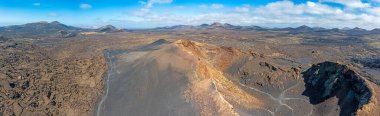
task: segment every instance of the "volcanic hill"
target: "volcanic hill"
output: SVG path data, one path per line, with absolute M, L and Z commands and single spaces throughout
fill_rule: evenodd
M 294 115 L 298 116 L 311 115 L 375 115 L 379 106 L 377 95 L 379 87 L 351 69 L 346 65 L 328 62 L 315 65 L 303 72 L 301 66 L 281 65 L 274 62 L 272 58 L 253 51 L 246 51 L 229 47 L 224 47 L 187 40 L 179 40 L 172 42 L 161 39 L 151 44 L 122 52 L 111 52 L 106 53 L 109 59 L 108 86 L 105 96 L 98 107 L 97 114 L 102 115 L 119 115 L 127 113 L 131 115 L 254 115 Z

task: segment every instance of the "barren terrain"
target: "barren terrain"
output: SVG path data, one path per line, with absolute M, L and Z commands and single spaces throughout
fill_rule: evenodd
M 48 33 L 29 38 L 24 35 L 12 36 L 8 33 L 3 35 L 0 43 L 0 113 L 4 115 L 159 115 L 167 116 L 172 115 L 269 115 L 311 116 L 328 115 L 375 115 L 379 113 L 380 69 L 379 65 L 380 57 L 379 48 L 376 44 L 380 42 L 379 34 L 373 33 L 354 33 L 341 30 L 327 29 L 323 31 L 310 30 L 306 27 L 290 29 L 252 29 L 245 27 L 226 27 L 222 25 L 209 25 L 205 27 L 177 27 L 142 30 L 118 30 L 108 26 L 98 30 L 73 30 L 74 36 L 56 36 L 54 31 L 53 36 Z

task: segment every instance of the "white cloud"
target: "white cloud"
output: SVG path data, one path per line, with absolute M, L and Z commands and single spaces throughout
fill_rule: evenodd
M 209 7 L 208 6 L 204 4 L 202 4 L 197 7 L 202 8 L 204 9 Z
M 141 1 L 139 2 L 144 5 L 145 5 L 146 8 L 149 8 L 153 7 L 154 4 L 169 4 L 173 2 L 173 0 L 148 0 L 147 2 Z
M 80 7 L 82 9 L 88 9 L 92 8 L 92 5 L 88 4 L 80 4 L 79 8 Z
M 337 8 L 330 7 L 330 6 L 318 3 L 316 3 L 308 1 L 305 6 L 302 7 L 304 7 L 304 11 L 305 13 L 316 14 L 320 15 L 325 14 L 339 14 L 343 12 L 341 9 Z
M 293 2 L 289 1 L 280 1 L 278 2 L 274 2 L 267 4 L 267 5 L 256 8 L 255 12 L 259 14 L 277 15 L 287 14 L 298 15 L 302 14 L 304 11 L 302 7 L 303 6 L 295 5 Z
M 270 3 L 265 6 L 260 7 L 256 8 L 255 12 L 259 14 L 268 15 L 300 15 L 305 14 L 320 15 L 339 14 L 343 12 L 341 9 L 332 7 L 324 4 L 313 2 L 311 2 L 309 1 L 303 4 L 294 4 L 293 2 L 289 1 L 278 1 L 280 2 L 276 2 Z
M 222 4 L 211 4 L 211 8 L 216 9 L 220 9 L 224 7 L 224 5 Z
M 380 7 L 376 7 L 378 8 L 372 8 L 368 9 L 368 12 L 371 14 L 375 15 L 380 16 Z M 378 20 L 380 20 L 379 18 Z
M 246 13 L 250 11 L 251 7 L 249 4 L 244 4 L 243 6 L 239 7 L 235 7 L 235 11 L 240 12 Z
M 344 5 L 349 8 L 367 8 L 372 6 L 368 3 L 364 3 L 360 0 L 319 0 L 322 2 L 327 2 L 336 3 Z
M 32 4 L 35 6 L 40 6 L 42 4 L 37 2 Z
M 142 8 L 136 11 L 134 11 L 133 10 L 132 15 L 142 17 L 145 15 L 149 15 L 150 13 L 150 9 L 146 8 Z
M 142 8 L 138 11 L 132 13 L 132 18 L 128 18 L 127 22 L 136 22 L 154 26 L 162 26 L 182 24 L 197 25 L 203 23 L 207 23 L 218 22 L 235 24 L 240 25 L 257 25 L 273 27 L 280 27 L 304 25 L 325 27 L 330 28 L 353 27 L 358 27 L 370 29 L 380 27 L 380 8 L 372 7 L 359 9 L 364 12 L 358 12 L 355 10 L 330 6 L 321 2 L 312 2 L 310 1 L 296 4 L 291 1 L 277 1 L 261 6 L 255 7 L 245 4 L 235 7 L 223 7 L 225 10 L 214 12 L 203 12 L 192 14 L 184 13 L 180 13 L 180 11 L 165 12 L 156 12 L 147 8 Z M 202 8 L 212 8 L 212 4 L 206 5 L 204 4 L 197 7 Z
M 151 14 L 151 9 L 154 5 L 155 4 L 169 4 L 173 2 L 173 0 L 147 0 L 149 1 L 144 2 L 146 1 L 139 1 L 140 4 L 144 5 L 143 8 L 140 9 L 136 11 L 132 11 L 132 15 L 138 16 L 142 17 L 146 15 L 151 15 L 152 13 Z
M 206 9 L 206 8 L 219 9 L 224 8 L 224 5 L 223 4 L 219 4 L 213 3 L 215 4 L 209 4 L 211 5 L 204 4 L 198 5 L 199 8 Z

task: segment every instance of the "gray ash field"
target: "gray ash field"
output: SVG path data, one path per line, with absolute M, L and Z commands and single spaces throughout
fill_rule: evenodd
M 378 29 L 370 30 L 365 30 L 357 28 L 349 30 L 314 28 L 303 26 L 296 28 L 273 29 L 254 26 L 239 26 L 217 23 L 198 26 L 189 26 L 185 25 L 141 30 L 132 30 L 118 29 L 112 26 L 107 26 L 96 29 L 84 29 L 65 25 L 58 22 L 40 22 L 17 26 L 0 27 L 0 115 L 85 115 L 108 116 L 113 115 L 148 116 L 156 115 L 161 116 L 185 116 L 236 115 L 249 116 L 253 115 L 268 116 L 284 115 L 289 116 L 316 116 L 325 115 L 334 116 L 338 115 L 343 116 L 351 115 L 368 116 L 378 115 L 380 110 L 380 65 L 380 34 Z

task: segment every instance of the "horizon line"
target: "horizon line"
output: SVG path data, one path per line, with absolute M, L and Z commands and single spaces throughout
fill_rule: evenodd
M 217 24 L 215 23 L 224 24 L 222 25 L 228 24 L 234 26 L 243 26 L 241 27 L 248 26 L 255 26 L 260 27 L 266 29 L 279 29 L 292 28 L 296 28 L 304 26 L 306 26 L 310 28 L 316 28 L 333 29 L 344 29 L 346 28 L 353 29 L 357 28 L 362 29 L 369 31 L 371 30 L 380 29 L 380 27 L 371 29 L 369 29 L 358 27 L 353 27 L 345 26 L 341 28 L 336 27 L 332 27 L 314 26 L 310 26 L 306 24 L 304 24 L 296 26 L 273 26 L 272 27 L 256 25 L 255 24 L 247 25 L 238 25 L 234 24 L 217 22 L 207 23 L 196 24 L 194 25 L 188 24 L 190 25 L 184 24 L 178 24 L 162 26 L 148 27 L 134 27 L 116 26 L 111 24 L 99 25 L 72 25 L 64 23 L 63 23 L 60 21 L 54 20 L 56 21 L 38 21 L 26 23 L 17 24 L 1 25 L 0 26 L 1 27 L 17 26 L 21 25 L 37 23 L 50 23 L 57 22 L 64 25 L 69 26 L 85 29 L 96 29 L 109 25 L 113 26 L 119 29 L 124 29 L 139 30 L 152 29 L 169 27 L 180 26 L 199 26 L 207 24 L 208 25 Z M 285 22 L 284 24 L 286 24 Z

